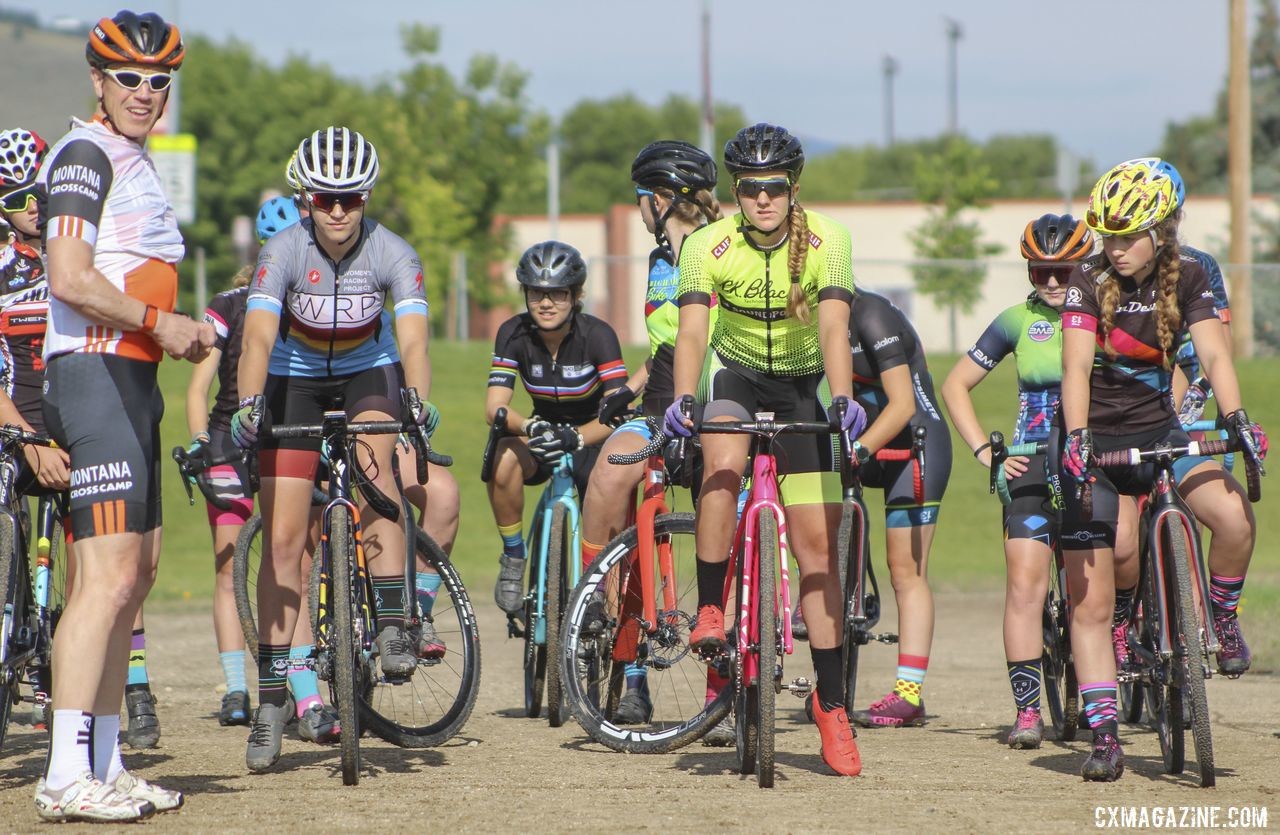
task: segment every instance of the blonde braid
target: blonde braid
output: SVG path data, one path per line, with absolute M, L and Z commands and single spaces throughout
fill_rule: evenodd
M 802 284 L 802 280 L 809 247 L 809 236 L 806 211 L 797 203 L 793 202 L 788 216 L 789 230 L 789 244 L 788 267 L 791 282 L 787 304 L 788 316 L 794 317 L 807 324 L 810 320 L 810 307 Z
M 1095 293 L 1099 309 L 1103 338 L 1103 346 L 1109 357 L 1113 359 L 1118 355 L 1111 344 L 1110 333 L 1113 329 L 1120 295 L 1119 281 L 1104 253 L 1093 257 L 1092 266 L 1096 269 L 1103 269 L 1103 279 L 1095 285 Z
M 673 217 L 692 226 L 696 227 L 719 220 L 722 216 L 720 204 L 714 193 L 706 189 L 696 191 L 689 196 L 674 202 L 672 212 Z M 674 201 L 674 193 L 662 188 L 660 192 Z
M 1156 331 L 1159 344 L 1162 350 L 1162 364 L 1166 369 L 1170 367 L 1170 358 L 1174 345 L 1174 339 L 1182 324 L 1182 316 L 1177 294 L 1180 275 L 1180 246 L 1177 238 L 1178 218 L 1174 216 L 1161 223 L 1156 229 L 1158 240 L 1163 242 L 1157 260 Z

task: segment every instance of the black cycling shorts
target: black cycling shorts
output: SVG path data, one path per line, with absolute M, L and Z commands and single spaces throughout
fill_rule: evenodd
M 157 384 L 157 364 L 108 354 L 62 354 L 48 361 L 45 378 L 44 417 L 50 436 L 69 454 L 71 470 L 70 501 L 72 534 L 76 540 L 121 533 L 144 533 L 162 526 L 159 424 L 164 412 L 163 398 Z
M 915 464 L 913 459 L 902 461 L 879 461 L 871 458 L 862 468 L 861 481 L 865 487 L 881 488 L 884 492 L 886 527 L 917 527 L 936 524 L 951 471 L 952 449 L 949 429 L 943 421 L 929 421 L 925 441 L 922 500 L 917 502 L 915 490 Z M 887 449 L 904 448 L 890 443 Z M 911 433 L 905 429 L 903 435 L 909 438 Z
M 320 424 L 324 411 L 344 410 L 349 419 L 364 412 L 382 412 L 396 420 L 402 413 L 401 393 L 403 377 L 399 362 L 371 368 L 354 375 L 321 378 L 269 375 L 264 388 L 266 407 L 264 425 Z M 294 438 L 278 440 L 265 439 L 261 442 L 260 473 L 262 477 L 296 477 L 314 481 L 321 446 L 320 438 Z M 305 454 L 280 454 L 281 451 L 294 451 Z
M 1050 457 L 1051 475 L 1060 479 L 1062 497 L 1061 538 L 1064 550 L 1091 550 L 1097 548 L 1115 549 L 1120 495 L 1138 496 L 1146 494 L 1153 488 L 1157 472 L 1155 464 L 1148 463 L 1103 469 L 1096 467 L 1090 471 L 1098 478 L 1091 486 L 1092 514 L 1085 518 L 1075 480 L 1061 471 L 1061 460 L 1065 434 L 1061 423 L 1056 421 L 1050 437 L 1050 449 L 1057 452 Z M 1180 425 L 1174 425 L 1139 433 L 1117 436 L 1093 434 L 1095 453 L 1136 447 L 1146 449 L 1161 441 L 1175 445 L 1185 445 L 1190 439 Z M 1214 459 L 1189 455 L 1174 462 L 1175 479 L 1179 484 L 1193 467 Z
M 1058 531 L 1057 513 L 1054 496 L 1047 471 L 1047 455 L 1033 455 L 1028 457 L 1027 472 L 1020 476 L 1007 482 L 1011 503 L 1003 508 L 1003 526 L 1005 539 L 1027 539 L 1041 542 L 1050 548 L 1054 547 Z

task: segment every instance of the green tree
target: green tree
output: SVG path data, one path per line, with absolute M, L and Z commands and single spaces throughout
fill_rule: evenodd
M 920 157 L 916 165 L 915 184 L 918 199 L 930 205 L 926 220 L 910 235 L 917 258 L 938 263 L 913 265 L 912 272 L 918 291 L 932 298 L 936 307 L 949 311 L 950 351 L 958 351 L 957 314 L 970 312 L 979 300 L 987 268 L 977 261 L 1000 252 L 1001 245 L 981 241 L 981 227 L 966 214 L 985 205 L 998 186 L 982 156 L 981 150 L 962 136 L 947 138 L 942 152 Z

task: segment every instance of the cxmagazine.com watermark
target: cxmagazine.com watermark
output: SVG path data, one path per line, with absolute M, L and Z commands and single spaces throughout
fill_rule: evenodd
M 1270 813 L 1268 807 L 1257 805 L 1185 805 L 1181 806 L 1101 805 L 1094 809 L 1094 827 L 1101 829 L 1233 829 L 1264 830 L 1270 828 Z

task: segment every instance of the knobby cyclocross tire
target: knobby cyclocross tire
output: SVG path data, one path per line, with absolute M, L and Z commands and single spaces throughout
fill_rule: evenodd
M 749 681 L 745 674 L 745 657 L 738 657 L 734 666 L 735 700 L 734 706 L 735 718 L 737 767 L 740 774 L 751 774 L 756 772 L 758 749 L 759 711 L 758 681 Z M 741 601 L 745 599 L 743 557 L 739 553 L 737 593 L 734 598 L 735 607 L 741 616 Z M 749 623 L 739 620 L 734 630 L 739 635 L 749 629 Z M 747 654 L 755 653 L 758 657 L 758 648 L 747 641 Z M 758 594 L 758 588 L 752 592 Z
M 258 653 L 259 638 L 256 622 L 256 600 L 257 578 L 262 556 L 262 519 L 260 514 L 254 514 L 242 526 L 237 538 L 233 554 L 233 591 L 236 608 L 247 651 L 256 663 Z
M 361 637 L 355 630 L 355 600 L 353 596 L 355 547 L 349 508 L 339 502 L 332 507 L 329 518 L 328 548 L 332 570 L 330 584 L 333 591 L 332 608 L 330 612 L 330 639 L 334 655 L 334 673 L 331 685 L 342 728 L 340 740 L 343 785 L 355 785 L 359 783 L 360 761 L 359 737 L 360 733 L 357 686 L 359 678 L 357 667 L 362 663 L 360 647 Z
M 859 601 L 854 600 L 861 590 L 864 606 L 866 595 L 866 562 L 868 558 L 866 513 L 865 506 L 856 501 L 846 501 L 843 506 L 837 544 L 843 607 L 843 630 L 842 659 L 843 663 L 845 707 L 852 722 L 852 710 L 855 703 L 860 648 L 868 640 L 864 627 L 855 624 L 853 614 Z M 811 701 L 806 699 L 806 715 L 813 722 Z
M 1175 651 L 1174 661 L 1182 666 L 1176 672 L 1181 676 L 1183 699 L 1189 708 L 1192 732 L 1202 787 L 1212 787 L 1216 783 L 1210 721 L 1204 672 L 1204 665 L 1207 660 L 1202 637 L 1200 612 L 1193 590 L 1190 572 L 1192 553 L 1185 528 L 1180 524 L 1173 524 L 1167 527 L 1170 547 L 1168 553 L 1172 563 L 1174 582 L 1170 592 L 1176 591 L 1176 606 L 1177 626 L 1173 633 L 1181 637 L 1182 653 Z M 1172 521 L 1176 521 L 1175 517 L 1167 517 Z
M 0 748 L 2 750 L 13 706 L 19 700 L 22 670 L 13 667 L 12 659 L 15 654 L 15 641 L 21 619 L 25 617 L 26 607 L 22 597 L 24 583 L 18 576 L 20 561 L 17 554 L 16 519 L 7 511 L 0 511 L 0 582 L 4 590 L 4 610 L 0 614 L 0 641 L 5 651 L 5 669 L 1 671 L 8 680 L 8 685 L 0 686 Z
M 1145 702 L 1144 693 L 1144 686 L 1140 680 L 1134 680 L 1118 682 L 1118 706 L 1121 720 L 1127 724 L 1136 724 L 1141 722 Z M 1145 618 L 1144 609 L 1140 601 L 1134 607 L 1134 613 L 1131 624 L 1134 634 L 1141 637 L 1145 628 Z
M 374 682 L 362 692 L 360 702 L 362 725 L 386 741 L 401 747 L 416 748 L 437 746 L 452 738 L 462 729 L 472 712 L 479 691 L 481 668 L 480 645 L 475 613 L 457 570 L 438 544 L 418 528 L 415 543 L 417 556 L 442 578 L 429 618 L 446 650 L 443 658 L 436 660 L 420 660 L 410 680 L 398 683 Z
M 1171 602 L 1169 587 L 1177 583 L 1169 576 L 1165 589 L 1157 589 L 1156 585 L 1158 576 L 1154 570 L 1154 562 L 1163 559 L 1163 543 L 1149 543 L 1149 551 L 1145 556 L 1149 563 L 1144 568 L 1142 605 L 1148 616 L 1146 625 L 1151 648 L 1156 651 L 1157 665 L 1152 674 L 1152 679 L 1147 689 L 1151 720 L 1159 740 L 1166 773 L 1181 774 L 1185 764 L 1185 744 L 1182 718 L 1183 706 L 1182 690 L 1174 680 L 1180 644 L 1175 628 L 1169 638 L 1176 658 L 1160 659 L 1158 652 L 1161 642 L 1162 600 Z M 1175 624 L 1177 615 L 1172 612 L 1164 612 L 1171 625 Z
M 756 605 L 758 609 L 759 661 L 756 775 L 759 788 L 772 788 L 774 784 L 775 718 L 779 648 L 778 600 L 775 574 L 779 564 L 780 545 L 777 520 L 771 508 L 765 507 L 759 513 L 758 582 Z
M 66 583 L 67 559 L 65 533 L 55 505 L 49 545 L 50 573 L 47 592 L 46 611 L 49 627 L 48 642 L 35 674 L 35 681 L 43 682 L 48 691 L 47 696 L 52 697 L 52 639 L 67 603 L 67 587 Z
M 637 565 L 638 533 L 634 525 L 619 533 L 585 569 L 566 606 L 560 663 L 567 707 L 591 738 L 612 750 L 637 754 L 669 753 L 699 739 L 729 712 L 735 688 L 727 685 L 711 703 L 705 702 L 706 665 L 689 650 L 688 639 L 696 613 L 695 524 L 692 513 L 669 513 L 654 518 L 654 550 L 671 549 L 677 611 L 663 611 L 662 588 L 655 588 L 661 625 L 668 628 L 650 637 L 630 640 L 638 645 L 626 654 L 643 652 L 654 710 L 648 725 L 616 725 L 613 718 L 623 689 L 625 662 L 614 658 L 614 647 L 622 641 L 625 588 L 638 596 L 641 582 Z M 633 612 L 625 629 L 640 629 Z
M 524 662 L 525 713 L 527 718 L 536 718 L 540 715 L 544 690 L 547 660 L 545 644 L 539 645 L 536 640 L 537 622 L 536 614 L 538 579 L 541 568 L 538 563 L 539 556 L 536 548 L 529 548 L 531 563 L 528 574 L 527 594 L 525 599 Z M 540 542 L 541 514 L 535 518 L 529 538 L 530 545 Z
M 546 584 L 544 600 L 545 634 L 545 656 L 547 660 L 545 672 L 546 701 L 548 722 L 551 727 L 560 727 L 563 722 L 564 697 L 559 659 L 561 646 L 560 637 L 561 619 L 567 594 L 564 587 L 569 567 L 567 563 L 571 549 L 567 527 L 567 511 L 563 505 L 557 505 L 553 510 L 546 559 Z
M 1052 724 L 1060 740 L 1071 741 L 1075 738 L 1078 726 L 1079 702 L 1078 683 L 1071 652 L 1067 598 L 1063 574 L 1056 560 L 1050 564 L 1050 582 L 1042 613 L 1043 648 L 1042 663 L 1046 699 Z

